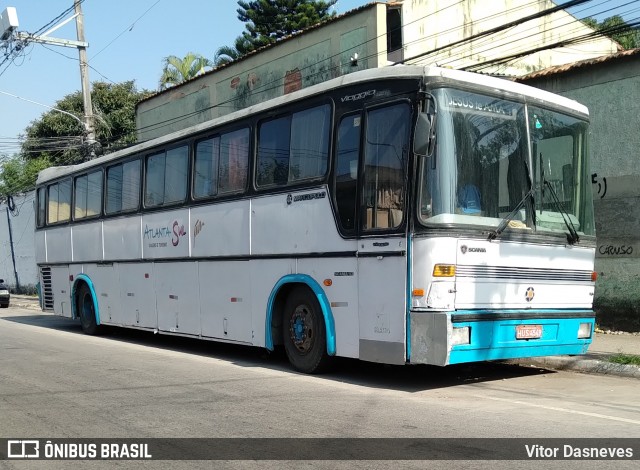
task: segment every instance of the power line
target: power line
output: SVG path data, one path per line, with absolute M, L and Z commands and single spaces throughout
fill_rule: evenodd
M 46 44 L 40 44 L 41 46 L 50 51 L 70 60 L 77 62 L 79 62 L 79 58 L 69 56 L 45 45 Z M 117 84 L 115 82 L 107 77 L 94 67 L 92 65 L 88 64 L 87 64 L 89 68 L 90 68 L 106 80 L 113 84 Z
M 89 59 L 91 61 L 106 49 L 124 34 L 128 32 L 132 31 L 136 23 L 141 19 L 153 8 L 163 0 L 158 0 L 154 3 L 143 13 L 128 27 L 126 28 L 105 46 Z
M 576 28 L 567 32 L 566 35 L 571 37 L 588 27 L 581 20 L 573 19 L 566 23 L 559 24 L 541 31 L 534 26 L 519 32 L 520 36 L 516 39 L 511 40 L 510 44 L 514 44 L 523 41 L 530 41 L 534 37 L 542 34 L 546 34 L 556 29 L 576 23 Z M 439 64 L 443 65 L 447 65 L 470 58 L 476 55 L 489 52 L 498 49 L 504 54 L 506 52 L 505 47 L 508 43 L 502 43 L 483 49 L 478 49 L 478 45 L 475 45 L 474 49 L 471 53 L 466 50 L 462 51 L 457 55 L 453 55 L 449 59 Z M 597 34 L 593 34 L 590 38 L 593 39 L 597 37 L 604 37 L 608 38 L 608 31 L 595 31 Z M 639 9 L 633 9 L 624 13 L 630 13 L 635 12 Z M 519 46 L 515 46 L 509 50 L 517 50 Z M 465 67 L 465 69 L 473 67 L 475 63 Z M 525 34 L 529 31 L 538 31 L 531 34 Z M 592 30 L 587 34 L 592 34 L 594 30 Z M 603 54 L 610 52 L 611 51 L 604 51 Z M 604 13 L 612 9 L 602 11 Z M 525 49 L 526 52 L 532 49 Z M 529 55 L 528 53 L 521 56 Z M 580 37 L 588 33 L 584 33 Z M 629 2 L 627 5 L 634 2 Z M 570 39 L 565 40 L 570 42 Z M 601 12 L 595 13 L 600 14 Z
M 36 36 L 57 22 L 68 14 L 75 9 L 75 3 L 81 4 L 86 0 L 75 0 L 73 4 L 52 20 L 36 31 L 34 33 L 30 33 L 31 36 Z
M 585 3 L 592 0 L 572 0 L 567 3 L 544 10 L 504 24 L 500 26 L 489 29 L 463 39 L 456 41 L 445 46 L 438 47 L 430 51 L 424 52 L 402 60 L 396 63 L 403 63 L 414 60 L 457 45 L 472 41 L 475 39 L 480 38 L 503 31 L 511 27 L 519 25 L 523 23 L 549 15 L 558 11 Z

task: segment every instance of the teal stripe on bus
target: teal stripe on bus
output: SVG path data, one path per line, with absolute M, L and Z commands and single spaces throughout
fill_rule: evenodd
M 327 353 L 331 356 L 336 355 L 336 345 L 335 324 L 329 301 L 320 285 L 310 276 L 303 274 L 291 274 L 282 277 L 275 285 L 270 294 L 267 306 L 265 329 L 265 347 L 271 351 L 274 349 L 271 328 L 271 324 L 275 299 L 280 290 L 284 285 L 294 283 L 307 285 L 313 291 L 316 296 L 321 308 L 325 323 L 327 347 Z

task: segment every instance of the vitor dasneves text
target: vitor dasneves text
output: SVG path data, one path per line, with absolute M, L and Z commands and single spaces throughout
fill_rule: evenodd
M 559 458 L 585 458 L 589 459 L 622 458 L 628 459 L 633 457 L 633 448 L 611 447 L 576 447 L 569 445 L 564 445 L 561 447 L 546 447 L 535 444 L 533 445 L 525 445 L 526 452 L 528 457 L 537 459 L 550 458 L 548 459 Z

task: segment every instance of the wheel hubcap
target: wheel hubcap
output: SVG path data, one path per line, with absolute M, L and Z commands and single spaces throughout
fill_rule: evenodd
M 294 313 L 291 318 L 289 327 L 290 333 L 290 337 L 295 347 L 302 353 L 307 353 L 311 348 L 313 344 L 313 315 L 306 305 L 301 305 L 296 308 Z

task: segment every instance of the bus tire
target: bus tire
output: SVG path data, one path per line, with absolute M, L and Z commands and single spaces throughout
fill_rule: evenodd
M 326 369 L 330 359 L 326 350 L 326 333 L 323 315 L 318 300 L 308 288 L 302 287 L 296 287 L 288 296 L 285 306 L 283 320 L 283 341 L 288 359 L 292 366 L 298 371 L 310 374 L 319 373 Z
M 76 315 L 80 320 L 82 329 L 85 334 L 92 335 L 96 335 L 100 330 L 99 324 L 97 326 L 94 301 L 91 291 L 86 284 L 82 283 L 78 288 L 76 296 Z

